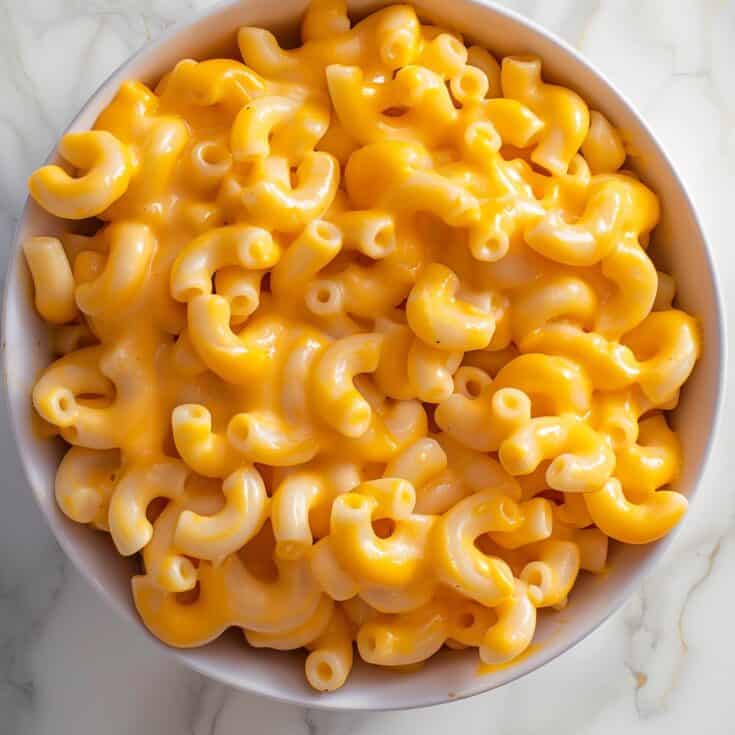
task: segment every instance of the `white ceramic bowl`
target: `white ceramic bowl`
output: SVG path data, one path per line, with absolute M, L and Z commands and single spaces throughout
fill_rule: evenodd
M 532 53 L 542 57 L 545 78 L 567 85 L 581 94 L 591 107 L 602 111 L 625 133 L 640 156 L 634 161 L 641 176 L 660 195 L 664 215 L 655 235 L 656 262 L 677 277 L 679 304 L 702 321 L 705 352 L 684 392 L 674 420 L 684 443 L 686 462 L 678 488 L 691 498 L 704 467 L 719 408 L 724 363 L 723 318 L 712 261 L 693 207 L 680 180 L 654 136 L 620 93 L 565 43 L 510 11 L 469 0 L 414 0 L 421 16 L 458 30 L 497 54 Z M 381 709 L 423 706 L 462 698 L 497 687 L 533 670 L 564 652 L 600 625 L 623 602 L 664 551 L 667 540 L 644 547 L 614 548 L 610 572 L 599 578 L 584 575 L 575 588 L 566 611 L 541 617 L 534 651 L 513 666 L 479 677 L 477 652 L 442 652 L 415 674 L 396 674 L 358 663 L 344 688 L 327 696 L 315 693 L 304 681 L 303 654 L 248 649 L 234 631 L 204 648 L 174 652 L 178 658 L 196 670 L 238 688 L 301 705 L 339 709 Z M 56 233 L 62 225 L 29 201 L 22 216 L 10 259 L 3 316 L 4 356 L 8 393 L 19 450 L 32 490 L 55 536 L 79 569 L 115 610 L 144 632 L 132 603 L 129 580 L 135 563 L 118 555 L 108 537 L 65 519 L 55 504 L 53 485 L 62 445 L 37 439 L 31 424 L 30 392 L 34 378 L 50 359 L 47 331 L 32 308 L 30 279 L 18 246 L 27 236 Z M 182 57 L 204 58 L 215 53 L 235 54 L 235 31 L 241 24 L 257 25 L 292 35 L 308 0 L 245 0 L 223 3 L 187 25 L 177 26 L 135 55 L 99 88 L 68 129 L 86 130 L 113 97 L 120 83 L 129 77 L 153 83 Z M 354 0 L 349 7 L 359 15 L 388 3 Z

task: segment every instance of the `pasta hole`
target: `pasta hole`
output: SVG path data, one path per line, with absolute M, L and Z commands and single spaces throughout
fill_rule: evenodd
M 178 557 L 172 561 L 170 569 L 171 576 L 178 579 L 180 583 L 187 587 L 191 585 L 196 586 L 196 581 L 197 573 L 196 569 L 188 558 L 184 557 Z
M 618 424 L 614 423 L 605 428 L 614 447 L 623 447 L 627 445 L 631 439 L 631 434 L 623 424 Z
M 190 590 L 176 593 L 176 600 L 178 604 L 185 605 L 191 605 L 196 603 L 200 596 L 200 584 L 198 583 Z
M 473 613 L 469 612 L 465 612 L 458 615 L 457 626 L 463 629 L 468 629 L 474 626 L 475 622 L 475 617 Z
M 378 538 L 386 539 L 391 537 L 395 531 L 396 524 L 394 520 L 390 518 L 380 518 L 382 519 L 377 519 L 372 522 L 373 531 Z
M 187 288 L 186 288 L 179 292 L 179 296 L 177 300 L 187 303 L 198 297 L 202 295 L 206 295 L 205 289 L 199 286 L 192 286 Z
M 201 406 L 192 406 L 189 410 L 190 417 L 198 421 L 205 420 L 207 415 L 207 412 L 205 408 Z
M 522 402 L 520 396 L 511 391 L 504 391 L 499 398 L 501 408 L 510 413 L 517 413 L 521 408 L 521 404 Z
M 405 115 L 409 110 L 409 108 L 405 106 L 392 106 L 387 108 L 382 111 L 382 115 L 393 118 L 399 118 Z
M 481 395 L 482 391 L 482 387 L 480 383 L 475 379 L 470 378 L 465 384 L 465 390 L 469 398 L 477 398 Z
M 323 661 L 318 664 L 316 672 L 319 678 L 323 681 L 329 681 L 333 678 L 334 672 L 330 664 L 325 661 Z
M 146 509 L 146 518 L 150 523 L 154 523 L 168 504 L 168 499 L 161 497 L 156 497 L 148 505 Z
M 256 304 L 253 297 L 242 294 L 232 297 L 231 302 L 231 314 L 239 316 L 252 314 L 251 313 L 255 310 Z
M 544 576 L 540 568 L 530 565 L 526 569 L 523 576 L 526 583 L 530 586 L 540 588 L 543 586 Z
M 72 401 L 74 400 L 65 394 L 58 397 L 57 402 L 57 408 L 60 413 L 66 414 L 70 411 L 72 407 Z
M 214 142 L 209 142 L 201 145 L 200 150 L 200 156 L 202 161 L 211 166 L 218 167 L 229 162 L 230 154 L 224 146 Z
M 392 225 L 384 225 L 377 229 L 373 237 L 373 241 L 376 247 L 383 251 L 389 250 L 394 244 L 394 233 Z
M 315 235 L 320 239 L 330 244 L 336 244 L 339 242 L 341 237 L 339 229 L 334 225 L 325 221 L 316 221 L 313 225 Z
M 305 296 L 306 305 L 314 314 L 323 315 L 335 314 L 341 311 L 342 307 L 342 293 L 340 285 L 336 282 L 330 279 L 323 279 L 314 282 L 310 285 Z

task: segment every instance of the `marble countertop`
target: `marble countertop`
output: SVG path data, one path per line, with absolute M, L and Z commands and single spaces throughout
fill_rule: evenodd
M 726 406 L 720 437 L 694 507 L 667 558 L 626 607 L 580 645 L 541 670 L 499 690 L 463 702 L 418 711 L 377 714 L 332 714 L 279 704 L 228 689 L 180 666 L 107 608 L 66 559 L 49 534 L 24 482 L 3 407 L 0 414 L 0 465 L 2 472 L 0 519 L 0 733 L 11 735 L 173 734 L 216 735 L 257 732 L 320 735 L 461 731 L 469 735 L 589 734 L 733 734 L 731 677 L 735 676 L 735 628 L 733 624 L 735 549 L 735 453 L 727 449 L 735 421 Z M 735 162 L 735 0 L 508 0 L 507 4 L 558 33 L 581 50 L 630 97 L 661 138 L 689 186 L 713 247 L 732 322 L 735 317 L 735 259 L 730 255 Z M 173 22 L 212 4 L 214 0 L 0 0 L 0 236 L 3 267 L 8 244 L 25 195 L 25 181 L 90 92 L 126 57 Z

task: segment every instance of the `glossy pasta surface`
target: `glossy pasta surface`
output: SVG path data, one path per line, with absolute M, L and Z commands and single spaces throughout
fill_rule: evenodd
M 572 601 L 578 576 L 605 572 L 610 543 L 643 544 L 659 539 L 681 520 L 688 501 L 675 489 L 682 462 L 681 444 L 666 419 L 701 352 L 697 320 L 676 307 L 673 276 L 659 272 L 646 251 L 661 210 L 656 195 L 627 168 L 624 136 L 572 90 L 545 82 L 541 59 L 494 56 L 453 31 L 425 23 L 409 5 L 390 6 L 352 24 L 342 0 L 315 0 L 302 21 L 302 46 L 285 51 L 271 32 L 246 26 L 237 33 L 241 59 L 182 60 L 153 88 L 127 81 L 90 131 L 67 134 L 58 147 L 64 166 L 45 166 L 30 176 L 30 195 L 57 217 L 84 222 L 79 234 L 30 238 L 24 245 L 39 314 L 53 326 L 56 357 L 36 382 L 31 401 L 43 422 L 69 445 L 56 475 L 56 500 L 67 517 L 109 534 L 119 554 L 141 558 L 131 591 L 144 625 L 172 647 L 200 646 L 236 626 L 249 646 L 307 650 L 305 677 L 316 690 L 333 691 L 345 683 L 356 655 L 387 668 L 419 665 L 443 647 L 474 648 L 484 664 L 510 663 L 532 644 L 539 609 L 552 614 Z

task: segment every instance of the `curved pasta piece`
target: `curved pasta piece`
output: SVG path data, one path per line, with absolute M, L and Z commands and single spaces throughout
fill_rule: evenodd
M 446 645 L 451 648 L 480 647 L 486 632 L 497 620 L 495 609 L 488 608 L 474 601 L 457 595 L 456 599 L 450 598 L 449 621 L 449 631 Z
M 552 535 L 553 523 L 553 504 L 545 498 L 534 498 L 519 504 L 520 512 L 523 520 L 517 528 L 511 530 L 490 532 L 489 535 L 493 542 L 504 549 L 516 549 L 548 538 Z
M 426 412 L 420 402 L 414 400 L 390 402 L 383 396 L 377 394 L 368 381 L 360 382 L 360 391 L 371 407 L 372 417 L 367 429 L 359 438 L 344 437 L 338 446 L 349 455 L 367 462 L 388 462 L 404 448 L 427 433 L 428 423 Z M 363 376 L 358 376 L 357 381 Z
M 520 148 L 524 148 L 537 142 L 546 127 L 544 121 L 527 106 L 514 99 L 499 96 L 486 102 L 479 108 L 495 129 L 500 137 L 502 142 Z
M 489 51 L 482 47 L 477 45 L 468 46 L 467 53 L 467 64 L 475 67 L 483 71 L 488 81 L 489 86 L 486 96 L 492 98 L 498 98 L 501 94 L 500 69 L 500 65 L 494 56 Z
M 246 567 L 237 555 L 230 555 L 223 563 L 222 567 L 224 580 L 230 594 L 233 613 L 233 623 L 255 633 L 283 633 L 301 626 L 313 616 L 323 596 L 320 588 L 311 572 L 308 562 L 304 560 L 291 561 L 275 560 L 278 571 L 278 578 L 272 582 L 263 581 L 255 577 Z
M 509 531 L 522 524 L 522 517 L 516 503 L 511 499 L 488 491 L 476 493 L 458 502 L 439 519 L 433 532 L 432 559 L 439 579 L 462 594 L 490 607 L 497 605 L 511 594 L 513 576 L 507 564 L 500 558 L 486 555 L 477 548 L 474 542 L 480 536 L 491 531 Z
M 240 333 L 235 334 L 230 327 L 231 310 L 227 301 L 219 295 L 204 295 L 193 298 L 188 304 L 187 320 L 189 338 L 199 356 L 209 369 L 229 383 L 240 384 L 248 383 L 263 371 L 270 358 L 270 351 L 286 328 L 283 322 L 267 316 L 250 322 Z
M 397 245 L 395 219 L 391 213 L 377 209 L 347 211 L 331 216 L 330 219 L 340 231 L 345 249 L 357 251 L 373 259 L 382 259 L 392 254 L 396 249 Z
M 303 302 L 300 302 L 309 283 L 315 279 L 320 271 L 334 259 L 342 248 L 342 234 L 334 224 L 323 220 L 311 220 L 284 253 L 281 259 L 271 271 L 271 291 L 280 302 L 291 303 L 301 307 Z
M 109 502 L 114 490 L 121 464 L 120 454 L 116 451 L 92 450 L 80 447 L 71 447 L 66 453 L 57 470 L 55 481 L 55 495 L 57 503 L 66 516 L 79 523 L 93 523 L 96 527 L 106 528 Z
M 502 602 L 495 609 L 498 618 L 497 622 L 488 629 L 479 648 L 480 657 L 484 664 L 499 665 L 509 662 L 518 656 L 529 647 L 534 635 L 536 626 L 536 608 L 529 598 L 527 585 L 520 580 L 515 579 L 512 597 Z
M 372 526 L 372 518 L 380 507 L 380 501 L 355 490 L 335 498 L 332 509 L 330 532 L 330 546 L 339 564 L 352 576 L 358 580 L 379 585 L 405 586 L 418 579 L 424 564 L 429 534 L 436 519 L 430 516 L 413 515 L 395 520 L 395 528 L 390 537 L 384 539 L 377 536 Z
M 674 309 L 665 311 L 653 312 L 637 327 L 622 338 L 622 343 L 632 350 L 640 362 L 638 382 L 642 390 L 655 406 L 661 405 L 672 398 L 690 375 L 701 352 L 701 342 L 699 326 L 695 318 L 679 310 Z
M 594 174 L 603 173 L 613 173 L 622 167 L 627 155 L 622 138 L 619 132 L 601 112 L 594 110 L 590 110 L 590 126 L 586 137 L 581 146 L 581 151 Z
M 357 634 L 357 646 L 361 657 L 369 663 L 386 666 L 409 665 L 424 661 L 438 651 L 444 643 L 449 633 L 448 617 L 445 607 L 440 603 L 433 601 L 421 608 L 394 618 L 378 618 L 362 625 Z
M 594 429 L 608 438 L 612 447 L 616 452 L 631 446 L 637 441 L 639 430 L 639 417 L 646 409 L 645 400 L 637 387 L 600 393 L 596 395 L 592 405 L 592 411 L 590 415 L 590 422 Z
M 372 416 L 372 410 L 370 405 L 355 387 L 353 380 L 357 374 L 373 372 L 377 368 L 383 339 L 382 335 L 374 333 L 350 336 L 337 341 L 327 348 L 318 360 L 312 375 L 312 383 L 314 408 L 323 420 L 344 436 L 358 438 L 368 430 Z
M 414 386 L 409 381 L 407 366 L 409 351 L 414 343 L 415 338 L 409 327 L 403 323 L 387 318 L 380 317 L 375 320 L 375 331 L 383 335 L 383 344 L 378 364 L 372 376 L 377 388 L 389 397 L 400 401 L 412 399 L 416 397 Z
M 588 492 L 600 488 L 611 475 L 615 466 L 615 456 L 606 441 L 585 423 L 576 418 L 568 416 L 535 418 L 519 429 L 500 445 L 499 458 L 504 468 L 512 475 L 526 475 L 532 473 L 543 460 L 551 460 L 545 475 L 550 488 L 567 492 Z
M 406 377 L 415 397 L 424 402 L 439 403 L 449 398 L 454 388 L 453 376 L 459 368 L 463 355 L 461 351 L 452 352 L 434 348 L 421 340 L 413 338 L 406 357 Z
M 632 350 L 624 344 L 608 340 L 593 332 L 586 332 L 575 324 L 555 323 L 543 326 L 526 335 L 520 342 L 521 351 L 525 353 L 543 353 L 562 356 L 578 363 L 584 370 L 592 382 L 594 388 L 601 390 L 616 390 L 624 388 L 636 382 L 641 373 L 641 369 Z
M 383 207 L 396 209 L 405 214 L 427 212 L 435 215 L 448 225 L 457 227 L 469 225 L 477 221 L 480 215 L 479 201 L 468 190 L 432 168 L 433 164 L 427 150 L 421 144 L 395 140 L 388 140 L 367 145 L 354 152 L 350 158 L 345 169 L 345 186 L 351 201 L 360 207 Z
M 331 538 L 327 535 L 312 546 L 309 555 L 310 567 L 315 578 L 320 586 L 328 596 L 337 601 L 344 601 L 355 597 L 360 590 L 360 585 L 340 564 L 332 548 Z
M 207 477 L 227 477 L 244 462 L 243 456 L 229 442 L 224 434 L 212 432 L 212 415 L 206 407 L 196 404 L 183 404 L 176 407 L 172 413 L 172 426 L 174 442 L 177 450 L 182 459 L 194 472 Z
M 204 516 L 190 510 L 184 510 L 179 517 L 176 527 L 174 539 L 175 544 L 184 554 L 202 559 L 216 561 L 241 548 L 260 531 L 268 516 L 269 502 L 261 476 L 254 467 L 245 467 L 234 472 L 225 479 L 222 486 L 225 502 L 223 508 L 215 514 Z
M 212 294 L 212 278 L 218 270 L 235 265 L 250 270 L 261 270 L 273 267 L 280 259 L 280 248 L 269 231 L 248 225 L 236 225 L 209 230 L 195 239 L 183 248 L 175 260 L 171 269 L 170 280 L 171 294 L 177 301 L 188 302 L 199 296 Z
M 318 88 L 325 87 L 324 68 L 331 63 L 377 68 L 384 72 L 389 72 L 414 62 L 420 53 L 421 41 L 421 26 L 414 9 L 406 5 L 393 5 L 371 14 L 349 30 L 336 36 L 310 40 L 299 49 L 283 50 L 274 35 L 269 31 L 252 27 L 242 27 L 238 33 L 238 44 L 242 57 L 248 65 L 268 78 L 283 82 L 312 85 Z
M 549 539 L 539 543 L 534 549 L 538 559 L 528 563 L 521 572 L 520 579 L 528 585 L 528 596 L 536 607 L 543 607 L 564 605 L 577 577 L 580 567 L 580 554 L 578 546 L 572 542 Z
M 234 121 L 230 136 L 230 146 L 235 162 L 246 162 L 272 155 L 281 155 L 296 164 L 309 152 L 313 152 L 316 145 L 328 130 L 330 114 L 327 107 L 311 102 L 301 102 L 285 96 L 268 95 L 255 99 L 243 107 Z
M 159 588 L 149 576 L 133 576 L 132 581 L 132 589 L 135 606 L 143 622 L 150 632 L 165 643 L 174 647 L 185 648 L 201 646 L 219 637 L 230 624 L 230 610 L 227 590 L 223 582 L 221 573 L 205 561 L 198 570 L 199 577 L 198 598 L 192 603 L 180 602 L 176 593 L 168 592 Z
M 437 406 L 434 417 L 437 424 L 444 432 L 467 447 L 482 452 L 497 451 L 502 442 L 517 429 L 529 421 L 531 417 L 531 401 L 524 392 L 515 388 L 501 387 L 496 390 L 487 375 L 478 368 L 460 367 L 455 376 L 455 392 Z
M 539 141 L 531 155 L 532 161 L 555 175 L 566 174 L 569 163 L 586 138 L 589 126 L 589 112 L 586 104 L 577 94 L 566 88 L 543 82 L 541 76 L 541 60 L 533 57 L 508 56 L 503 59 L 501 70 L 501 80 L 503 95 L 508 98 L 515 99 L 528 106 L 544 121 L 544 128 Z
M 335 611 L 335 602 L 327 596 L 322 596 L 312 617 L 293 629 L 287 631 L 274 633 L 244 630 L 245 637 L 249 645 L 255 648 L 269 648 L 277 650 L 291 650 L 304 647 L 322 637 L 330 623 Z
M 153 534 L 150 540 L 142 550 L 142 557 L 147 577 L 158 587 L 167 592 L 175 593 L 193 590 L 198 582 L 199 576 L 198 568 L 191 559 L 183 555 L 175 544 L 175 532 L 181 513 L 185 510 L 192 510 L 201 514 L 210 515 L 219 512 L 224 501 L 220 493 L 214 494 L 191 493 L 187 491 L 180 500 L 169 502 L 153 523 Z
M 505 364 L 498 372 L 492 384 L 494 389 L 511 388 L 520 390 L 530 398 L 532 415 L 559 415 L 565 413 L 584 415 L 590 410 L 592 390 L 589 378 L 576 362 L 562 357 L 540 354 L 528 354 L 519 356 Z
M 31 237 L 24 241 L 22 247 L 33 280 L 36 309 L 43 319 L 54 324 L 63 324 L 74 320 L 78 314 L 75 298 L 75 282 L 70 263 L 60 240 L 52 237 Z
M 337 160 L 327 152 L 306 152 L 297 168 L 295 185 L 290 185 L 276 179 L 261 179 L 256 183 L 241 190 L 239 200 L 245 212 L 255 223 L 280 232 L 295 232 L 303 228 L 312 220 L 322 216 L 332 203 L 337 190 L 340 169 Z
M 312 650 L 305 661 L 305 673 L 307 680 L 312 687 L 318 691 L 333 691 L 341 687 L 346 680 L 352 668 L 353 660 L 353 649 L 352 632 L 343 612 L 339 608 L 335 608 L 331 619 L 325 632 L 307 647 Z
M 199 141 L 192 146 L 184 163 L 191 186 L 205 195 L 210 195 L 217 190 L 225 177 L 232 169 L 233 162 L 231 153 L 224 140 L 218 137 L 210 140 L 205 139 Z M 190 210 L 190 218 L 199 219 L 197 211 L 203 214 L 200 222 L 206 225 L 210 224 L 211 211 L 206 208 L 196 210 Z
M 100 345 L 81 349 L 63 356 L 48 367 L 33 388 L 33 406 L 43 419 L 67 432 L 69 439 L 77 438 L 81 426 L 83 439 L 92 440 L 94 449 L 111 449 L 116 447 L 115 427 L 111 426 L 101 410 L 81 403 L 76 399 L 80 395 L 93 395 L 109 399 L 114 395 L 114 384 L 100 369 L 100 363 L 105 349 Z
M 231 445 L 250 461 L 276 466 L 293 466 L 310 461 L 319 451 L 319 442 L 308 427 L 292 425 L 276 413 L 269 411 L 252 411 L 236 414 L 230 421 L 227 428 L 227 436 Z
M 359 67 L 334 64 L 326 68 L 327 87 L 337 116 L 349 135 L 363 145 L 389 139 L 419 141 L 428 146 L 435 146 L 445 137 L 459 117 L 442 77 L 426 67 L 409 65 L 398 70 L 394 78 L 381 84 L 372 84 L 365 79 L 363 70 Z M 398 116 L 387 115 L 384 111 L 399 108 L 403 112 Z
M 668 427 L 665 417 L 660 414 L 641 420 L 637 443 L 621 449 L 617 451 L 615 475 L 620 481 L 625 491 L 632 499 L 645 498 L 662 486 L 667 485 L 677 480 L 682 467 L 682 451 L 681 444 L 676 434 Z
M 652 542 L 664 536 L 680 521 L 688 506 L 687 498 L 678 492 L 659 490 L 649 495 L 640 503 L 632 503 L 626 498 L 619 480 L 611 478 L 599 491 L 585 494 L 584 498 L 591 517 L 598 528 L 611 538 L 628 544 L 643 544 Z
M 446 469 L 447 465 L 447 456 L 441 446 L 435 439 L 426 437 L 419 439 L 406 447 L 387 464 L 384 473 L 385 477 L 406 479 L 415 489 L 421 487 L 433 477 Z
M 247 270 L 237 266 L 229 266 L 216 271 L 214 278 L 215 292 L 227 300 L 230 306 L 231 316 L 231 322 L 235 325 L 243 323 L 257 310 L 261 302 L 261 282 L 266 274 L 265 270 L 255 271 Z
M 275 491 L 271 508 L 271 520 L 276 541 L 276 556 L 282 559 L 291 560 L 301 558 L 313 544 L 313 538 L 309 515 L 313 508 L 325 500 L 328 490 L 323 478 L 318 474 L 305 471 L 298 471 L 285 478 Z
M 512 316 L 512 329 L 514 341 L 519 344 L 524 352 L 531 351 L 523 348 L 525 339 L 554 322 L 561 319 L 566 321 L 573 320 L 584 326 L 591 323 L 598 307 L 598 299 L 596 293 L 586 281 L 576 276 L 558 275 L 539 279 L 524 289 L 513 299 Z
M 526 233 L 526 241 L 534 250 L 551 259 L 572 266 L 590 266 L 609 256 L 613 247 L 622 240 L 623 234 L 633 238 L 647 235 L 658 222 L 660 209 L 657 197 L 645 186 L 631 177 L 621 175 L 596 177 L 592 180 L 584 212 L 576 223 L 568 224 L 558 212 L 551 211 L 532 229 Z M 608 269 L 613 270 L 615 264 L 608 264 Z
M 423 271 L 410 293 L 406 306 L 406 314 L 409 326 L 418 337 L 428 345 L 442 350 L 463 352 L 487 347 L 495 330 L 495 321 L 494 314 L 466 301 L 456 298 L 460 284 L 457 275 L 448 268 L 438 263 L 431 263 Z
M 301 28 L 301 38 L 303 42 L 324 40 L 332 38 L 350 30 L 350 21 L 345 0 L 318 0 L 309 5 L 302 21 Z
M 388 518 L 396 520 L 410 519 L 416 503 L 416 494 L 413 485 L 404 479 L 385 476 L 380 479 L 366 481 L 353 488 L 352 492 L 375 499 L 377 503 L 373 511 L 373 518 Z
M 147 507 L 154 498 L 163 497 L 176 500 L 182 497 L 188 472 L 184 464 L 176 460 L 166 459 L 152 464 L 133 467 L 126 470 L 117 485 L 110 500 L 109 509 L 109 523 L 110 533 L 118 551 L 123 556 L 129 556 L 141 550 L 150 540 L 153 534 L 153 528 L 146 516 Z
M 184 59 L 178 63 L 167 77 L 161 93 L 162 99 L 174 105 L 178 102 L 199 107 L 209 107 L 220 103 L 236 112 L 253 99 L 265 93 L 267 84 L 259 75 L 242 63 L 231 59 L 210 59 L 200 62 L 190 59 Z
M 58 217 L 75 220 L 85 219 L 99 215 L 125 194 L 136 168 L 133 156 L 129 148 L 109 132 L 101 130 L 67 133 L 59 144 L 59 154 L 76 168 L 85 172 L 75 179 L 58 166 L 52 165 L 40 168 L 31 175 L 28 184 L 31 195 L 45 210 Z
M 147 280 L 151 263 L 157 249 L 157 242 L 152 230 L 147 225 L 123 222 L 110 224 L 104 231 L 103 237 L 109 244 L 109 253 L 102 272 L 92 280 L 79 284 L 76 289 L 76 303 L 83 312 L 93 317 L 117 313 L 123 308 L 127 306 L 139 295 Z

